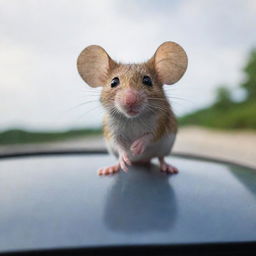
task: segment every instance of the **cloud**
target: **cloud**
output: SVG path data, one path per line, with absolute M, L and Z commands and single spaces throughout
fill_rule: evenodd
M 245 63 L 248 51 L 256 44 L 256 38 L 254 24 L 256 24 L 256 12 L 255 1 L 233 0 L 223 1 L 217 0 L 205 1 L 201 0 L 179 1 L 119 1 L 115 0 L 103 1 L 65 0 L 57 1 L 43 0 L 33 1 L 32 0 L 0 1 L 0 30 L 1 34 L 0 55 L 0 128 L 4 129 L 9 127 L 16 126 L 38 129 L 54 129 L 100 125 L 103 114 L 103 110 L 97 100 L 98 90 L 91 89 L 81 80 L 76 70 L 76 59 L 80 51 L 89 44 L 101 44 L 114 59 L 125 62 L 140 62 L 149 58 L 163 41 L 173 40 L 181 44 L 187 51 L 189 58 L 189 68 L 183 79 L 175 85 L 166 89 L 171 98 L 175 110 L 178 115 L 206 105 L 212 102 L 214 98 L 214 92 L 219 84 L 230 84 L 230 88 L 235 88 L 242 78 L 241 69 Z M 87 101 L 88 103 L 69 111 L 70 108 Z

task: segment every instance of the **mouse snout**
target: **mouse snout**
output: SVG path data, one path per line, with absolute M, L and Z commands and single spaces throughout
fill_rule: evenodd
M 143 92 L 132 88 L 127 88 L 119 92 L 121 93 L 117 95 L 116 101 L 116 105 L 119 110 L 120 111 L 124 114 L 129 117 L 138 115 L 143 109 L 143 105 L 145 101 L 145 96 Z
M 131 89 L 127 89 L 124 94 L 123 98 L 123 102 L 125 106 L 131 107 L 137 104 L 139 101 L 138 97 L 137 92 Z

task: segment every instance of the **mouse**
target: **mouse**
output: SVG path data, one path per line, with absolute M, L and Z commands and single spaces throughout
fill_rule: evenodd
M 111 166 L 103 167 L 98 170 L 98 175 L 112 175 L 122 170 L 127 172 L 130 165 L 142 164 L 147 166 L 153 158 L 158 158 L 159 162 L 160 171 L 170 174 L 174 174 L 178 173 L 178 169 L 174 166 L 166 162 L 165 157 L 170 154 L 177 134 L 177 122 L 170 103 L 164 91 L 164 85 L 169 86 L 179 81 L 186 71 L 188 63 L 187 55 L 184 49 L 178 44 L 172 41 L 168 41 L 163 43 L 158 47 L 153 56 L 143 63 L 131 64 L 120 63 L 112 59 L 105 49 L 98 45 L 91 45 L 82 50 L 77 60 L 77 66 L 78 72 L 83 80 L 91 87 L 101 87 L 100 101 L 105 111 L 103 122 L 103 133 L 108 151 L 117 157 L 117 163 Z

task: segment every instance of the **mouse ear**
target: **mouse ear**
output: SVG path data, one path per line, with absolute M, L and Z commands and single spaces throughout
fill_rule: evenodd
M 105 50 L 101 47 L 96 45 L 91 45 L 84 49 L 80 54 L 77 60 L 77 65 L 78 71 L 83 80 L 90 86 L 93 87 L 103 86 L 106 81 L 108 73 L 115 63 L 109 56 Z
M 183 48 L 176 43 L 174 42 L 165 42 L 157 49 L 153 57 L 153 61 L 156 72 L 157 72 L 158 78 L 162 84 L 168 84 L 168 85 L 176 83 L 183 75 L 185 72 L 187 68 L 187 62 L 188 64 L 187 56 Z

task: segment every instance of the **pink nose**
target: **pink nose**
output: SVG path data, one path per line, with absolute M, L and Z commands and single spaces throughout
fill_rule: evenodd
M 138 101 L 138 99 L 136 91 L 129 89 L 127 89 L 124 94 L 124 104 L 128 106 L 132 106 L 136 104 Z

